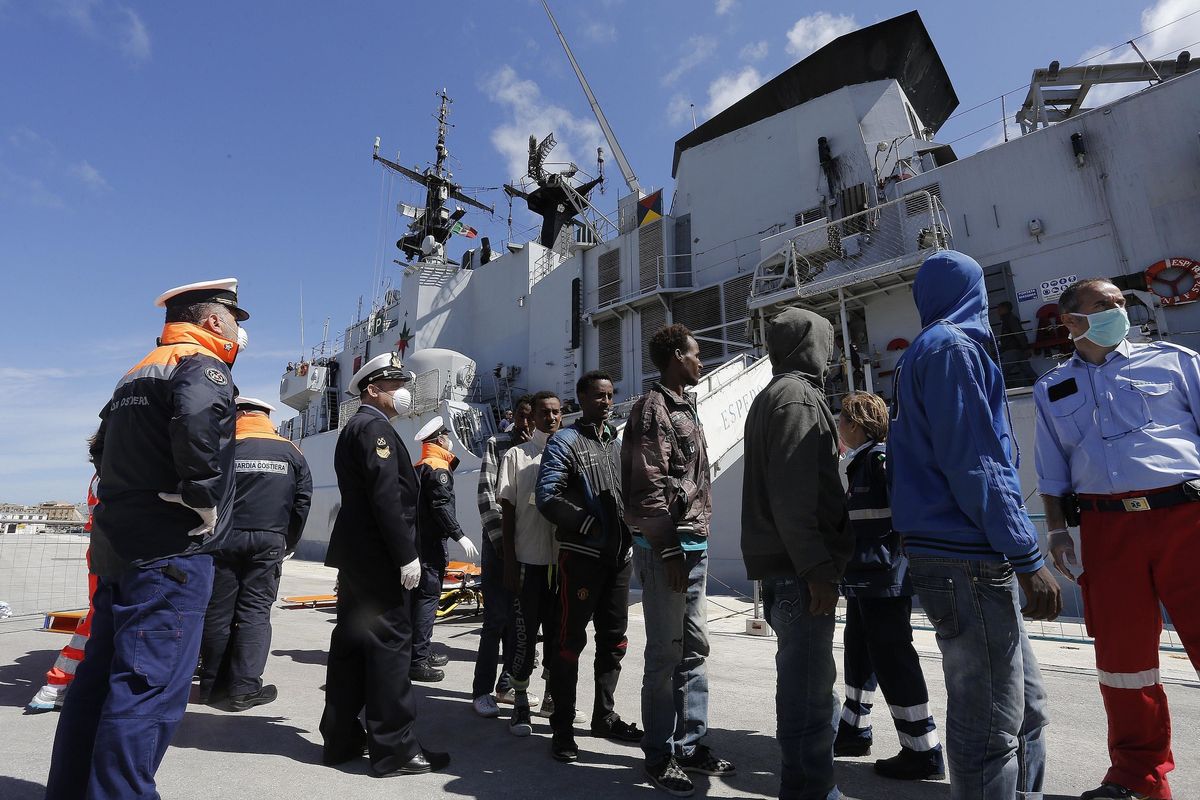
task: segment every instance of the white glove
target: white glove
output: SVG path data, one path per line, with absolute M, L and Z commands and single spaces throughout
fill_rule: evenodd
M 463 550 L 467 560 L 473 562 L 479 557 L 479 550 L 468 537 L 464 536 L 456 541 Z
M 419 558 L 403 566 L 401 570 L 401 583 L 403 588 L 407 590 L 412 590 L 417 586 L 420 580 L 421 572 L 421 567 Z
M 201 537 L 214 529 L 217 522 L 217 512 L 215 508 L 194 508 L 185 503 L 180 494 L 165 493 L 161 492 L 157 495 L 166 502 L 179 504 L 195 512 L 201 519 L 201 524 L 187 533 L 192 537 Z

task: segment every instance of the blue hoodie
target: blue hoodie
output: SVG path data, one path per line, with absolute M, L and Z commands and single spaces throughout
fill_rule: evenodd
M 897 364 L 891 422 L 887 445 L 894 529 L 902 534 L 908 554 L 1011 563 L 1017 573 L 1035 572 L 1043 566 L 1037 535 L 1025 509 L 1013 460 L 1014 440 L 1007 420 L 1002 372 L 989 354 L 994 346 L 987 315 L 987 296 L 981 267 L 971 258 L 959 252 L 943 251 L 927 258 L 919 269 L 912 289 L 924 328 Z

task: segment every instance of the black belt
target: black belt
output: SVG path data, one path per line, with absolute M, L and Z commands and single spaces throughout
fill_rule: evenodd
M 1087 497 L 1081 496 L 1077 499 L 1080 511 L 1117 512 L 1140 512 L 1170 507 L 1192 502 L 1200 502 L 1200 480 L 1193 480 L 1175 487 L 1140 496 L 1121 498 Z

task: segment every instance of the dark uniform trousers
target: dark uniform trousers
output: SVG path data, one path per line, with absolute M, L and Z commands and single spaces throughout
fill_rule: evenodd
M 412 640 L 411 619 L 412 592 L 397 591 L 388 604 L 373 600 L 372 595 L 361 591 L 347 570 L 340 570 L 337 619 L 331 638 L 327 671 L 325 708 L 320 727 L 324 742 L 325 763 L 336 764 L 359 756 L 365 743 L 370 742 L 370 761 L 377 772 L 387 772 L 399 768 L 420 752 L 421 748 L 414 732 L 416 703 L 409 676 Z M 359 719 L 364 709 L 368 738 Z
M 554 699 L 555 709 L 551 717 L 551 727 L 557 731 L 570 731 L 573 724 L 576 704 L 579 656 L 587 643 L 587 625 L 592 622 L 595 632 L 595 696 L 592 724 L 608 723 L 616 712 L 614 697 L 623 658 L 627 650 L 628 596 L 632 564 L 627 561 L 621 565 L 604 563 L 599 559 L 564 549 L 559 560 L 559 617 L 558 642 L 550 669 L 549 692 Z
M 212 585 L 213 561 L 210 555 L 175 556 L 126 570 L 117 580 L 101 578 L 95 594 L 91 636 L 59 719 L 46 795 L 49 800 L 158 798 L 154 776 L 185 710 L 199 648 L 204 616 Z
M 444 567 L 438 564 L 429 564 L 422 562 L 420 581 L 413 591 L 411 606 L 411 627 L 413 634 L 412 657 L 412 667 L 425 664 L 432 653 L 432 638 L 437 609 L 442 591 L 444 576 Z
M 553 565 L 535 565 L 519 563 L 521 591 L 513 598 L 510 620 L 514 643 L 510 684 L 513 689 L 524 690 L 529 686 L 531 674 L 536 666 L 536 644 L 539 628 L 543 635 L 543 654 L 546 665 L 552 664 L 552 651 L 557 640 L 558 617 L 557 600 L 557 568 Z
M 261 687 L 272 636 L 270 614 L 277 595 L 286 540 L 285 534 L 268 531 L 234 530 L 229 545 L 213 557 L 215 566 L 212 593 L 205 620 L 201 652 L 200 693 L 226 693 L 235 696 L 257 692 Z

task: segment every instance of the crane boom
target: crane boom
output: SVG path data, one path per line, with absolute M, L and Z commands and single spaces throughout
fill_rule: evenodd
M 601 108 L 552 13 L 546 0 L 541 1 L 558 38 L 576 75 L 617 162 L 630 191 L 640 196 L 641 188 L 636 177 L 619 144 Z

